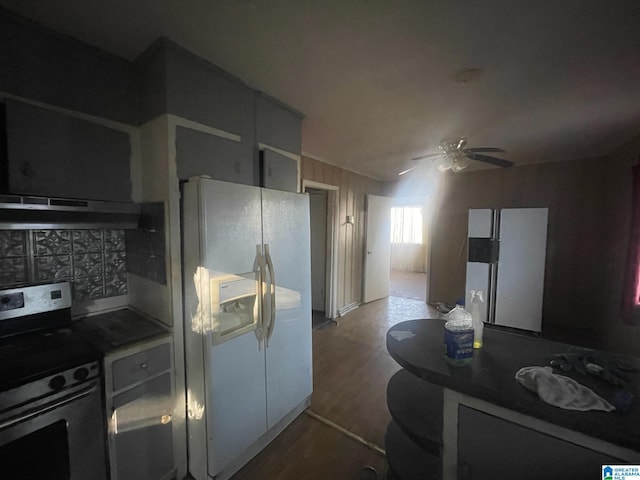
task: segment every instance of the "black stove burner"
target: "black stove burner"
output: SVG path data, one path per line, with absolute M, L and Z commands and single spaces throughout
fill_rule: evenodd
M 0 340 L 0 391 L 4 391 L 47 376 L 82 364 L 100 359 L 101 353 L 95 349 L 79 335 L 66 328 L 56 330 L 44 331 L 8 337 Z

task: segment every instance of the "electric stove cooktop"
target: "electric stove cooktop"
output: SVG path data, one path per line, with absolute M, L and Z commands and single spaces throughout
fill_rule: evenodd
M 101 351 L 92 347 L 82 336 L 71 330 L 71 299 L 70 286 L 68 282 L 0 290 L 0 392 L 55 373 L 101 358 Z
M 64 328 L 51 331 L 39 332 L 13 336 L 0 340 L 0 391 L 7 390 L 46 376 L 101 358 L 101 352 L 94 348 L 79 335 L 75 334 L 69 329 Z

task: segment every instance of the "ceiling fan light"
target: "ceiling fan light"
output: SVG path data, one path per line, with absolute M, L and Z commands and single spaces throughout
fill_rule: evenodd
M 470 159 L 463 155 L 458 155 L 453 159 L 452 166 L 453 167 L 451 167 L 454 172 L 458 172 L 463 170 L 464 169 L 469 166 L 470 162 Z
M 449 156 L 445 154 L 438 161 L 436 166 L 440 172 L 445 172 L 453 167 L 453 159 Z
M 437 167 L 440 172 L 445 172 L 450 169 L 452 168 L 452 164 L 449 162 L 442 162 L 444 163 L 440 163 Z
M 467 165 L 464 165 L 464 166 L 457 162 L 454 162 L 452 166 L 451 167 L 452 171 L 455 173 L 459 172 L 466 168 Z

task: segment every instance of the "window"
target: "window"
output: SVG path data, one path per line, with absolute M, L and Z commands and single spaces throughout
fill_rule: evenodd
M 391 207 L 391 243 L 419 244 L 423 244 L 422 213 L 422 206 L 406 206 L 404 207 Z
M 627 267 L 624 282 L 624 286 L 622 306 L 622 316 L 624 323 L 631 324 L 640 324 L 640 165 L 637 165 L 632 168 L 632 201 L 631 210 L 632 214 L 630 235 L 627 256 Z

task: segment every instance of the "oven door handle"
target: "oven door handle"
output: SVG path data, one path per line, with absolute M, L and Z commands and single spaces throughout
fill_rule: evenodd
M 42 414 L 46 413 L 88 396 L 97 390 L 97 385 L 95 382 L 81 390 L 67 396 L 65 396 L 43 406 L 31 409 L 24 413 L 8 419 L 0 424 L 0 431 L 11 427 L 19 423 L 22 423 Z

